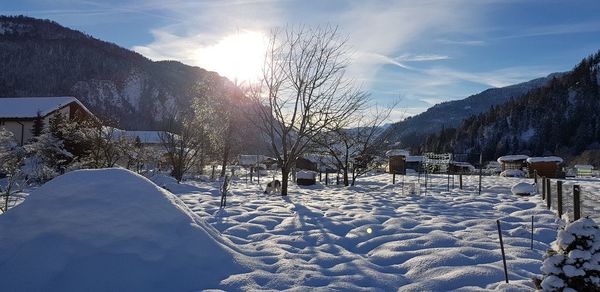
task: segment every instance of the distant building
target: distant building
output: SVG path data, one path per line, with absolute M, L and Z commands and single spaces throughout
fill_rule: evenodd
M 574 166 L 574 167 L 576 171 L 576 176 L 578 177 L 589 178 L 593 176 L 593 166 L 588 164 L 578 164 Z
M 38 118 L 38 114 L 43 119 L 43 124 L 47 127 L 51 118 L 59 113 L 68 120 L 85 119 L 95 117 L 81 102 L 74 97 L 2 97 L 0 100 L 0 126 L 13 133 L 16 140 L 20 145 L 26 144 L 33 136 L 32 130 L 34 125 L 34 121 Z
M 535 173 L 537 173 L 537 175 L 549 178 L 560 178 L 564 177 L 564 173 L 562 171 L 562 167 L 563 159 L 559 157 L 555 156 L 548 156 L 546 157 L 531 157 L 527 159 L 528 166 L 529 172 L 529 177 L 534 177 Z
M 387 171 L 390 173 L 402 174 L 406 174 L 406 158 L 410 156 L 410 154 L 408 151 L 400 149 L 393 149 L 386 152 L 386 156 L 388 157 L 388 162 Z
M 501 164 L 501 171 L 512 170 L 521 170 L 521 171 L 527 166 L 526 161 L 529 157 L 525 155 L 505 155 L 507 156 L 502 156 L 497 159 L 497 162 Z

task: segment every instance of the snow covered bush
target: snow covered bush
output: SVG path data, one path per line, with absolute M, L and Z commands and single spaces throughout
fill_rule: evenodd
M 5 211 L 9 208 L 10 198 L 18 189 L 22 176 L 21 166 L 25 157 L 25 150 L 15 142 L 12 132 L 0 127 L 0 175 L 6 176 L 5 182 L 0 187 L 0 195 L 3 197 L 2 204 L 0 204 L 0 210 Z
M 73 155 L 64 148 L 64 142 L 48 131 L 44 131 L 42 134 L 34 138 L 31 144 L 26 145 L 25 149 L 27 153 L 27 157 L 24 162 L 23 169 L 23 173 L 26 177 L 28 181 L 42 183 L 51 179 L 65 172 L 69 164 L 73 159 Z
M 539 284 L 544 291 L 600 291 L 600 229 L 596 223 L 591 219 L 587 218 L 583 218 L 568 224 L 559 231 L 557 240 L 553 244 L 553 249 L 549 251 L 542 265 L 543 278 Z

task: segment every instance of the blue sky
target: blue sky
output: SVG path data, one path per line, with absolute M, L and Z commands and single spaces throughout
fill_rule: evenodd
M 237 0 L 231 1 L 137 0 L 115 1 L 25 0 L 15 1 L 1 0 L 0 13 L 12 15 L 20 14 L 55 20 L 61 24 L 137 51 L 152 59 L 176 59 L 188 64 L 220 71 L 210 54 L 225 37 L 249 33 L 267 33 L 273 28 L 293 24 L 323 25 L 328 24 L 337 25 L 346 36 L 353 51 L 353 63 L 348 69 L 348 75 L 372 94 L 375 101 L 382 104 L 400 100 L 394 119 L 398 119 L 404 113 L 412 114 L 420 112 L 438 102 L 466 97 L 490 87 L 499 87 L 543 76 L 553 72 L 569 70 L 584 57 L 600 49 L 600 0 L 575 1 L 464 0 L 432 1 L 383 1 Z

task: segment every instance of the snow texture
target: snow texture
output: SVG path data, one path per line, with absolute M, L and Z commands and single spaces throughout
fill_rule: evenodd
M 499 163 L 506 162 L 516 161 L 523 160 L 527 160 L 529 157 L 525 155 L 505 155 L 507 156 L 502 156 L 497 159 L 497 160 Z
M 411 155 L 410 154 L 408 151 L 400 149 L 394 149 L 387 151 L 386 154 L 388 157 L 401 156 L 407 157 Z
M 526 176 L 524 171 L 516 169 L 507 169 L 509 170 L 502 171 L 500 174 L 500 176 L 504 177 L 508 177 L 523 178 Z
M 37 118 L 38 112 L 43 116 L 45 116 L 52 112 L 61 108 L 73 102 L 75 102 L 85 110 L 88 110 L 76 98 L 72 97 L 8 97 L 4 98 L 0 98 L 0 118 Z
M 3 291 L 46 291 L 50 288 L 54 291 L 196 291 L 202 289 L 218 288 L 232 274 L 240 274 L 249 270 L 250 261 L 232 249 L 233 244 L 227 239 L 223 239 L 217 231 L 188 210 L 182 202 L 170 193 L 160 188 L 145 178 L 123 169 L 94 170 L 74 171 L 52 180 L 35 191 L 20 205 L 0 216 L 0 272 Z
M 510 195 L 510 185 L 531 180 L 497 177 L 484 177 L 481 196 L 476 189 L 478 176 L 463 176 L 465 190 L 453 189 L 446 191 L 447 177 L 433 175 L 427 194 L 417 192 L 411 194 L 399 184 L 391 185 L 392 177 L 386 173 L 358 178 L 355 187 L 317 185 L 306 187 L 290 185 L 289 196 L 263 195 L 265 179 L 261 185 L 232 180 L 227 208 L 219 208 L 219 183 L 186 182 L 186 189 L 176 193 L 191 209 L 238 246 L 243 253 L 256 259 L 267 266 L 247 273 L 233 274 L 224 282 L 226 290 L 279 290 L 292 289 L 296 291 L 321 290 L 370 291 L 479 291 L 483 289 L 509 291 L 533 291 L 532 277 L 540 274 L 541 260 L 551 241 L 556 238 L 557 219 L 553 212 L 545 209 L 544 204 L 537 196 L 523 197 Z M 511 283 L 505 285 L 495 219 L 501 220 Z M 529 249 L 531 216 L 535 216 L 534 250 Z M 418 185 L 418 176 L 404 176 L 404 185 Z
M 536 191 L 535 187 L 531 184 L 525 182 L 521 182 L 512 186 L 511 191 L 514 195 L 531 195 L 536 193 Z

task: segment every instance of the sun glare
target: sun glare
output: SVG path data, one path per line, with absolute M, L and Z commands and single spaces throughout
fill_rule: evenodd
M 262 33 L 251 31 L 243 31 L 241 32 L 229 35 L 221 39 L 217 44 L 201 49 L 198 54 L 199 62 L 202 66 L 209 70 L 215 71 L 233 81 L 242 82 L 254 81 L 260 77 L 266 46 L 266 41 L 265 37 Z

